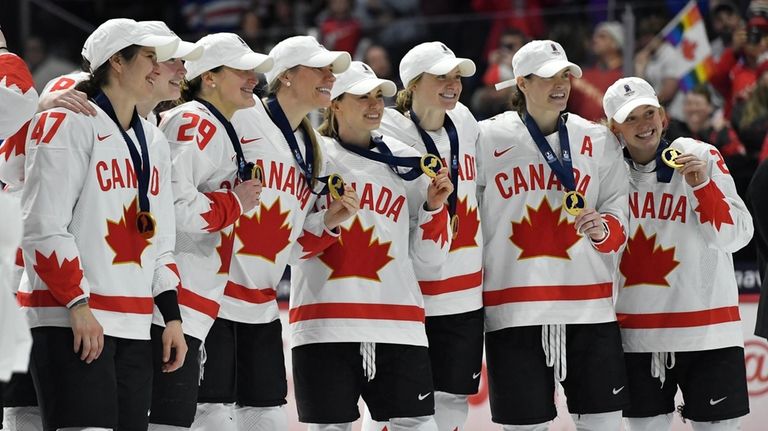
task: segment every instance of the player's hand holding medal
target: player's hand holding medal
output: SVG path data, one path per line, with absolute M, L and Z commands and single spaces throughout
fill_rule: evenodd
M 421 159 L 421 167 L 423 172 L 432 179 L 427 192 L 427 210 L 432 211 L 439 209 L 444 205 L 454 189 L 452 182 L 448 174 L 448 169 L 444 167 L 439 158 L 431 154 L 425 154 Z M 452 228 L 454 223 L 452 219 Z
M 357 212 L 359 208 L 359 197 L 353 188 L 345 183 L 342 177 L 338 174 L 334 173 L 327 177 L 328 192 L 333 199 L 326 212 L 324 218 L 325 225 L 329 230 L 333 230 L 339 225 Z
M 661 152 L 661 160 L 668 166 L 679 171 L 684 177 L 686 181 L 692 188 L 702 184 L 708 180 L 707 167 L 707 162 L 698 158 L 694 155 L 689 153 L 683 153 L 679 150 L 672 147 L 668 147 Z

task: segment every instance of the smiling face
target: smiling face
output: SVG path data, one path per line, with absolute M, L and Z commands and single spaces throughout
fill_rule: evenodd
M 164 101 L 175 100 L 180 97 L 180 84 L 186 72 L 182 59 L 172 59 L 159 64 L 159 75 L 156 80 L 155 85 L 155 90 L 153 94 L 154 98 L 158 103 Z
M 349 135 L 356 135 L 360 136 L 367 135 L 373 130 L 378 129 L 380 126 L 384 108 L 384 101 L 381 89 L 377 88 L 370 92 L 362 95 L 357 95 L 346 93 L 341 98 L 336 100 L 333 107 L 334 108 L 339 129 L 339 134 L 343 137 Z
M 421 78 L 413 87 L 413 96 L 414 100 L 418 100 L 421 105 L 432 109 L 451 110 L 456 106 L 462 91 L 461 75 L 457 66 L 448 73 L 444 75 L 435 75 L 428 73 L 423 73 Z
M 623 123 L 612 122 L 612 128 L 614 132 L 622 137 L 631 151 L 636 150 L 645 154 L 654 154 L 661 139 L 665 122 L 662 109 L 651 105 L 641 105 L 632 110 Z
M 238 110 L 254 106 L 255 103 L 253 90 L 258 83 L 257 73 L 252 70 L 239 70 L 224 66 L 220 71 L 215 73 L 215 81 L 216 85 L 215 90 L 217 91 L 221 106 L 217 107 L 224 113 L 233 113 Z
M 290 82 L 290 87 L 282 84 L 281 88 L 291 92 L 308 107 L 312 110 L 330 106 L 331 98 L 331 90 L 336 79 L 332 72 L 332 68 L 330 65 L 323 67 L 311 67 L 298 65 L 285 73 L 286 82 Z
M 547 78 L 540 77 L 536 75 L 532 75 L 528 78 L 519 77 L 518 82 L 518 87 L 525 95 L 527 108 L 529 112 L 539 111 L 550 112 L 560 112 L 566 109 L 571 86 L 571 73 L 568 68 L 564 68 L 551 77 Z
M 146 47 L 141 47 L 136 55 L 132 59 L 127 62 L 121 58 L 120 77 L 119 79 L 138 102 L 147 101 L 151 99 L 156 86 L 158 85 L 159 69 L 154 48 Z

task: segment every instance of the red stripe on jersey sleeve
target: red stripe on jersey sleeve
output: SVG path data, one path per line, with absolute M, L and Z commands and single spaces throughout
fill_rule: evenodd
M 276 299 L 276 292 L 273 288 L 255 289 L 251 289 L 231 281 L 228 281 L 224 291 L 225 295 L 236 299 L 255 304 L 263 304 L 272 301 Z
M 334 236 L 323 230 L 322 235 L 318 236 L 306 230 L 304 230 L 302 234 L 298 239 L 299 244 L 301 245 L 303 254 L 301 259 L 308 259 L 319 254 L 336 242 L 339 238 L 338 236 Z
M 150 297 L 107 296 L 91 293 L 89 303 L 90 308 L 106 311 L 139 314 L 152 314 L 154 307 L 154 298 Z
M 632 329 L 680 328 L 704 326 L 723 323 L 740 321 L 740 315 L 738 306 L 731 306 L 705 310 L 686 312 L 650 313 L 637 314 L 617 313 L 617 319 L 621 328 Z
M 496 306 L 511 303 L 541 301 L 571 301 L 588 300 L 608 298 L 612 297 L 612 282 L 582 285 L 527 286 L 512 287 L 497 291 L 488 291 L 483 293 L 484 306 Z
M 427 281 L 419 281 L 421 292 L 425 295 L 437 295 L 465 290 L 471 289 L 481 285 L 482 283 L 482 270 L 474 273 L 451 277 L 443 280 Z
M 180 282 L 178 289 L 178 300 L 179 304 L 187 307 L 206 315 L 212 319 L 216 320 L 220 306 L 218 302 L 215 301 L 202 296 L 190 290 L 183 287 Z
M 320 319 L 355 319 L 378 320 L 396 320 L 403 321 L 424 322 L 425 318 L 425 313 L 423 308 L 417 306 L 384 304 L 348 303 L 322 303 L 320 304 L 314 304 L 304 305 L 294 308 L 289 311 L 289 323 L 295 323 L 301 321 Z
M 232 225 L 241 215 L 241 206 L 234 193 L 230 191 L 217 191 L 204 193 L 207 198 L 211 200 L 210 210 L 200 215 L 208 224 L 203 228 L 209 232 L 213 232 L 221 230 L 228 226 Z
M 48 258 L 36 250 L 35 253 L 35 263 L 33 267 L 36 273 L 45 284 L 60 306 L 65 306 L 73 300 L 84 293 L 80 287 L 83 275 L 78 256 L 70 260 L 65 259 L 60 263 L 54 250 Z

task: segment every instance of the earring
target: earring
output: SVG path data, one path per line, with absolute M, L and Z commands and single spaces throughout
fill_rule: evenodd
M 214 88 L 216 88 L 216 84 L 214 83 L 212 83 L 211 87 Z
M 286 81 L 285 85 L 288 87 L 292 86 L 291 85 L 291 82 L 290 81 Z

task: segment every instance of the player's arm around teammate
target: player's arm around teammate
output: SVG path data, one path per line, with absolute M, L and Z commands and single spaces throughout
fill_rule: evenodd
M 625 146 L 626 165 L 630 173 L 628 244 L 620 259 L 616 310 L 622 334 L 631 404 L 623 411 L 631 430 L 667 430 L 671 428 L 678 386 L 682 392 L 684 404 L 680 410 L 681 415 L 692 422 L 694 430 L 730 430 L 739 428 L 740 417 L 749 412 L 742 330 L 739 314 L 738 295 L 731 253 L 747 244 L 753 233 L 752 220 L 738 193 L 720 152 L 712 145 L 689 138 L 679 138 L 670 143 L 663 138 L 666 116 L 652 87 L 642 79 L 631 77 L 617 80 L 606 92 L 603 102 L 609 125 Z

